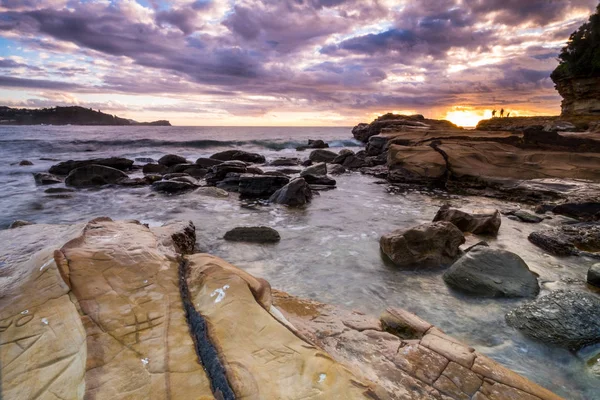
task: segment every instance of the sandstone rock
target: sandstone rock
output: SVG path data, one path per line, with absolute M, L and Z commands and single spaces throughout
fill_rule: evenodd
M 583 78 L 563 79 L 556 82 L 556 88 L 563 98 L 561 105 L 563 116 L 584 115 L 600 115 L 600 92 L 599 88 L 600 82 L 596 76 L 591 78 Z
M 544 296 L 540 297 L 509 312 L 506 316 L 506 320 L 509 325 L 519 330 L 526 335 L 542 342 L 577 350 L 585 346 L 600 342 L 600 298 L 592 293 L 576 291 L 558 290 Z
M 327 170 L 329 174 L 334 175 L 340 175 L 346 172 L 346 170 L 342 165 L 336 164 L 330 164 L 327 166 Z
M 281 238 L 278 232 L 272 228 L 264 226 L 260 226 L 256 227 L 237 227 L 225 233 L 224 239 L 230 241 L 235 241 L 259 243 L 272 243 L 279 242 Z
M 405 267 L 409 266 L 424 267 L 438 267 L 452 263 L 459 254 L 459 247 L 465 240 L 464 236 L 458 228 L 449 222 L 442 221 L 420 225 L 409 229 L 400 229 L 385 235 L 381 237 L 380 242 L 381 249 L 394 264 Z
M 300 176 L 310 175 L 317 176 L 323 176 L 327 175 L 327 164 L 325 163 L 318 163 L 304 169 L 300 174 Z
M 362 123 L 353 128 L 352 133 L 356 139 L 366 143 L 371 137 L 387 131 L 406 131 L 432 129 L 433 130 L 441 129 L 448 130 L 458 130 L 457 126 L 445 120 L 434 120 L 426 119 L 421 115 L 401 115 L 389 113 L 379 117 L 370 124 L 366 124 Z
M 158 160 L 158 164 L 163 165 L 167 167 L 170 167 L 179 164 L 184 164 L 188 163 L 188 162 L 185 157 L 173 154 L 168 154 L 164 156 L 163 156 Z
M 600 287 L 600 263 L 596 263 L 589 268 L 587 275 L 587 283 L 594 286 L 599 287 Z
M 309 159 L 313 162 L 321 163 L 320 162 L 330 163 L 339 155 L 336 153 L 328 150 L 318 149 L 313 151 L 309 154 Z
M 539 285 L 535 274 L 530 271 L 526 263 L 516 254 L 503 250 L 493 249 L 483 246 L 477 246 L 457 260 L 443 275 L 444 281 L 453 288 L 462 292 L 479 297 L 535 297 L 539 292 Z
M 391 145 L 388 154 L 389 178 L 391 182 L 426 184 L 438 184 L 445 181 L 447 173 L 446 162 L 441 153 L 428 146 L 421 146 L 411 147 L 395 145 Z
M 188 182 L 183 182 L 171 180 L 169 181 L 157 181 L 152 184 L 152 189 L 156 191 L 161 192 L 172 194 L 185 192 L 189 191 L 194 190 L 197 186 Z
M 470 214 L 456 209 L 452 209 L 447 205 L 443 205 L 438 211 L 432 222 L 443 221 L 450 222 L 459 228 L 463 232 L 468 232 L 476 234 L 488 234 L 495 235 L 497 234 L 501 224 L 501 219 L 500 212 L 497 210 L 490 214 Z
M 312 193 L 306 181 L 302 178 L 296 178 L 291 181 L 285 186 L 278 190 L 270 197 L 269 201 L 274 203 L 287 205 L 290 206 L 301 206 L 310 202 L 312 198 Z
M 199 166 L 207 169 L 213 166 L 221 164 L 223 161 L 210 158 L 199 157 L 195 162 L 195 164 Z
M 432 326 L 432 325 L 413 314 L 405 310 L 396 308 L 388 308 L 381 316 L 380 318 L 383 330 L 393 334 L 403 339 L 421 339 Z
M 124 158 L 113 157 L 109 158 L 96 159 L 76 161 L 71 160 L 54 165 L 49 170 L 49 174 L 63 175 L 67 175 L 75 169 L 89 165 L 99 165 L 117 169 L 123 171 L 131 169 L 134 162 L 135 161 Z
M 100 186 L 108 184 L 115 184 L 124 179 L 128 179 L 127 174 L 117 169 L 100 165 L 91 164 L 80 167 L 71 171 L 65 179 L 65 183 L 67 186 L 80 187 L 87 187 Z
M 241 175 L 239 179 L 239 190 L 240 195 L 250 197 L 261 197 L 270 196 L 278 190 L 290 182 L 288 177 L 265 175 Z
M 194 194 L 196 194 L 209 197 L 221 198 L 225 198 L 229 196 L 228 192 L 222 189 L 214 187 L 200 187 L 194 191 Z
M 245 151 L 239 150 L 228 150 L 214 154 L 209 158 L 224 161 L 230 161 L 235 160 L 252 163 L 265 163 L 265 157 L 259 154 L 255 153 L 250 153 Z
M 34 173 L 34 179 L 37 185 L 50 185 L 60 183 L 63 181 L 58 177 L 54 175 L 47 173 Z
M 144 174 L 163 174 L 167 173 L 168 169 L 168 167 L 162 164 L 157 164 L 151 163 L 143 166 L 142 170 Z
M 600 251 L 600 224 L 596 223 L 578 223 L 580 224 L 566 225 L 557 227 L 542 231 L 533 232 L 528 236 L 528 240 L 532 243 L 553 255 L 561 256 L 576 255 L 581 255 L 596 256 Z

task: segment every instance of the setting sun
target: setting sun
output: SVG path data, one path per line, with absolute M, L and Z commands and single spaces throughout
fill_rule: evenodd
M 478 110 L 457 108 L 447 112 L 444 118 L 445 119 L 459 126 L 464 127 L 475 127 L 481 119 L 486 119 L 491 118 L 492 114 L 492 110 Z

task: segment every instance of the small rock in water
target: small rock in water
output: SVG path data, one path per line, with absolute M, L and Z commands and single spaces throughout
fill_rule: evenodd
M 517 217 L 517 219 L 523 222 L 530 223 L 538 223 L 544 220 L 543 219 L 543 218 L 525 211 L 523 210 L 517 210 L 512 213 L 513 216 Z
M 225 190 L 216 187 L 208 186 L 206 187 L 201 187 L 195 190 L 194 193 L 195 194 L 210 197 L 221 198 L 225 198 L 229 196 L 229 193 Z
M 313 196 L 312 192 L 306 181 L 302 178 L 296 178 L 291 181 L 272 195 L 269 200 L 273 203 L 281 204 L 291 206 L 301 206 L 310 202 Z
M 22 166 L 30 166 L 34 165 L 31 161 L 27 160 L 23 160 L 19 162 L 19 165 Z
M 600 287 L 600 263 L 595 263 L 597 264 L 592 265 L 588 271 L 587 276 L 587 283 L 594 286 L 599 287 Z
M 158 160 L 158 164 L 163 165 L 169 167 L 179 164 L 185 164 L 189 162 L 184 157 L 172 154 L 169 154 L 162 157 Z
M 231 161 L 235 160 L 252 163 L 265 163 L 265 157 L 261 155 L 256 153 L 252 153 L 241 150 L 229 150 L 221 152 L 211 155 L 210 158 L 212 159 L 224 161 Z
M 108 184 L 115 184 L 122 180 L 127 179 L 128 175 L 120 170 L 102 165 L 85 165 L 71 171 L 65 179 L 65 183 L 67 186 L 80 187 L 87 187 L 100 186 Z
M 35 223 L 23 220 L 15 220 L 10 224 L 9 229 L 12 229 L 20 227 L 34 224 Z
M 34 179 L 37 185 L 50 185 L 60 183 L 63 181 L 58 177 L 54 175 L 47 173 L 36 173 L 32 175 L 34 175 Z
M 238 241 L 260 243 L 274 243 L 280 241 L 281 238 L 279 233 L 275 229 L 264 226 L 260 226 L 256 227 L 237 227 L 229 231 L 225 234 L 224 239 L 230 241 Z

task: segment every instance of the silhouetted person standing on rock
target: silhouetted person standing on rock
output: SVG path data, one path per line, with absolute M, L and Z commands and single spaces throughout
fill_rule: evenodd
M 508 119 L 510 116 L 510 112 L 508 112 L 506 116 Z
M 500 117 L 502 118 L 504 114 L 504 110 L 503 107 L 500 111 Z
M 492 118 L 494 118 L 496 114 L 497 110 L 496 112 L 495 108 L 492 112 Z

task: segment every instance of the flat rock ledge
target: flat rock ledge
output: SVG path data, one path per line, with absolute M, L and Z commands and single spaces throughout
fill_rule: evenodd
M 195 230 L 190 222 L 177 222 L 153 229 L 137 221 L 115 221 L 101 217 L 83 225 L 31 225 L 0 231 L 0 276 L 0 397 L 8 399 L 243 399 L 397 399 L 552 400 L 561 398 L 505 368 L 414 315 L 399 309 L 390 309 L 379 319 L 271 290 L 269 283 L 209 254 L 194 254 Z

